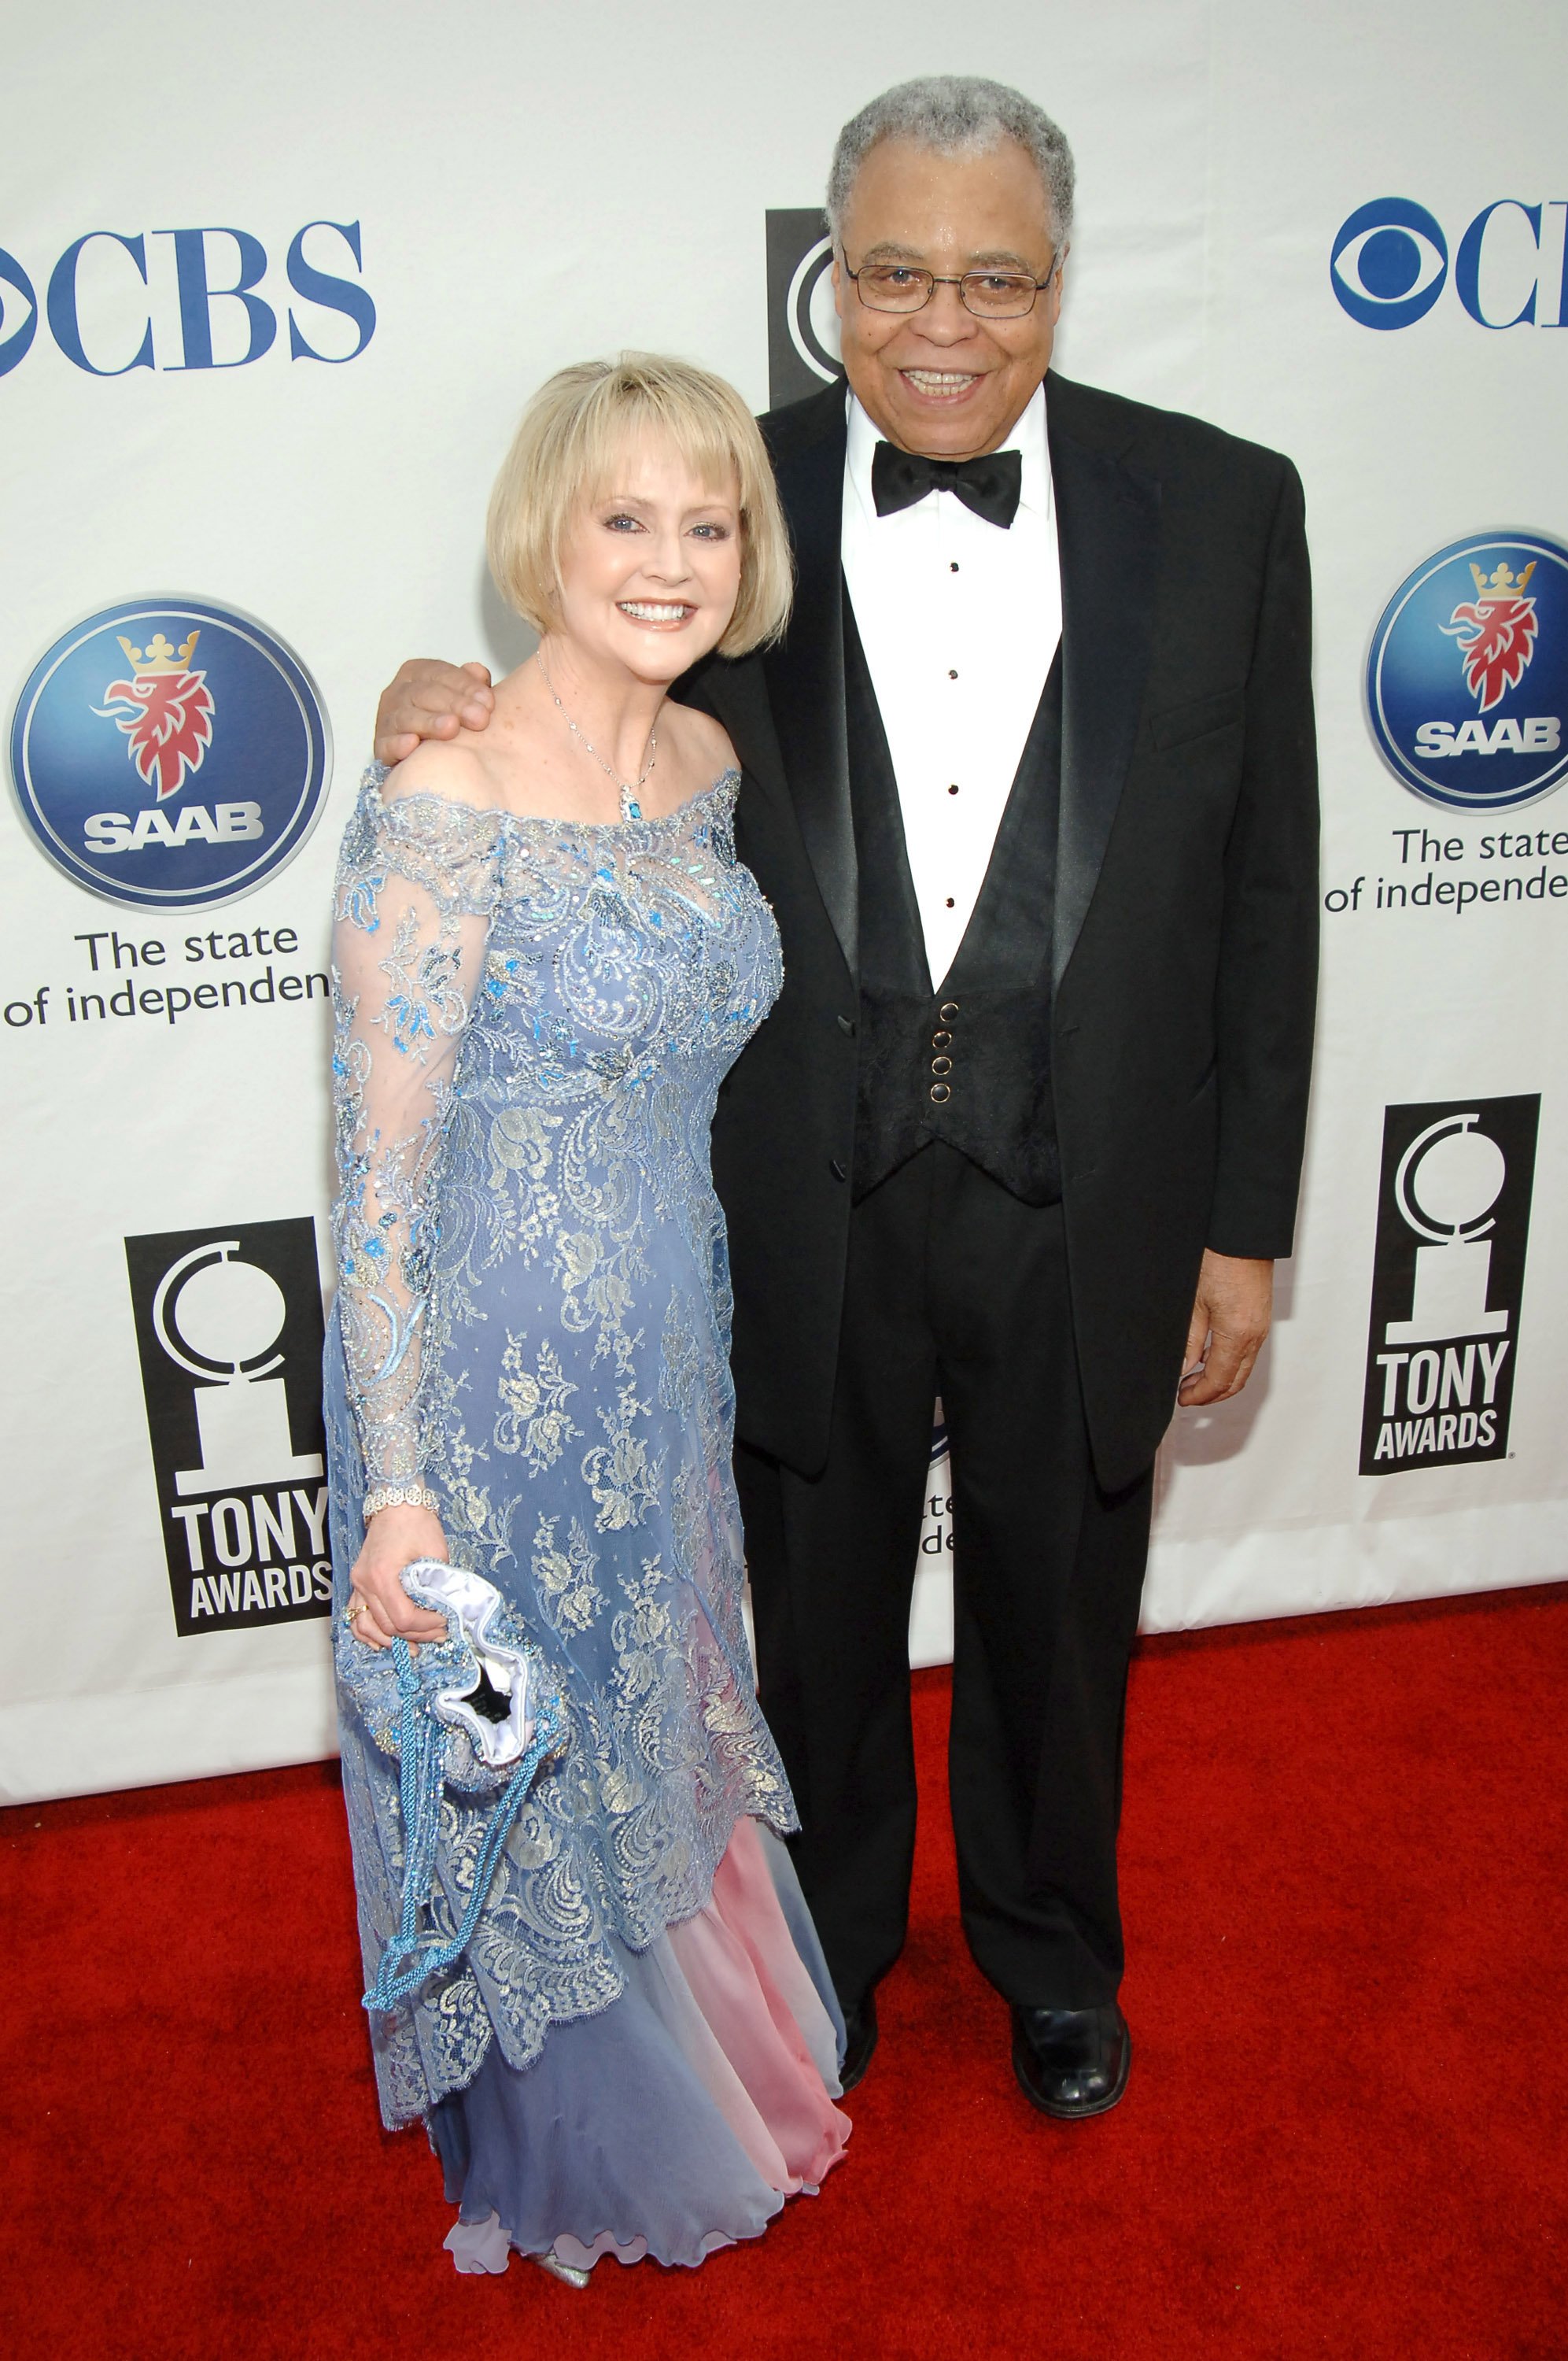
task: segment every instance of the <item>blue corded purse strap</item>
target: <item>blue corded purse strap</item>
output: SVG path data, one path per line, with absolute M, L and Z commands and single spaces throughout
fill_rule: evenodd
M 401 1702 L 400 1795 L 405 1838 L 405 1861 L 400 1927 L 380 1956 L 375 1981 L 362 1999 L 366 2010 L 389 2012 L 406 2000 L 435 1971 L 454 1963 L 467 1949 L 488 1896 L 504 1843 L 542 1763 L 558 1748 L 565 1725 L 554 1699 L 543 1697 L 532 1741 L 496 1803 L 477 1862 L 468 1902 L 456 1932 L 446 1941 L 422 1936 L 419 1920 L 432 1895 L 443 1786 L 444 1730 L 422 1702 L 422 1686 L 408 1642 L 395 1635 L 390 1642 Z

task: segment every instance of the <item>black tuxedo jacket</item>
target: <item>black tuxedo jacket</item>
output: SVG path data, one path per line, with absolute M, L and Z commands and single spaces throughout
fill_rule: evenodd
M 1063 592 L 1063 749 L 1054 931 L 1054 1082 L 1076 1346 L 1099 1480 L 1113 1489 L 1144 1473 L 1169 1421 L 1201 1252 L 1278 1257 L 1290 1252 L 1309 1084 L 1317 961 L 1316 776 L 1310 674 L 1310 589 L 1300 483 L 1287 459 L 1204 425 L 1052 376 L 1046 390 Z M 843 390 L 837 386 L 762 420 L 795 546 L 798 587 L 787 638 L 760 657 L 707 660 L 680 690 L 722 720 L 743 764 L 737 844 L 775 910 L 784 945 L 783 996 L 723 1087 L 714 1133 L 714 1175 L 729 1224 L 735 1301 L 733 1356 L 740 1439 L 809 1476 L 824 1464 L 841 1313 L 856 1104 L 858 880 L 844 719 L 840 519 L 846 431 Z

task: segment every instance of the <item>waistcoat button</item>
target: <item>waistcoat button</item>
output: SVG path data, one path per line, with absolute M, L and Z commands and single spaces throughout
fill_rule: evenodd
M 953 1069 L 953 1061 L 949 1057 L 940 1055 L 931 1060 L 931 1070 L 934 1075 L 944 1076 L 949 1074 Z
M 949 1001 L 942 1004 L 938 1010 L 938 1017 L 943 1024 L 947 1024 L 956 1017 L 959 1012 L 959 1005 Z
M 944 1082 L 936 1082 L 930 1087 L 929 1095 L 932 1102 L 938 1104 L 947 1104 L 951 1094 L 949 1086 Z

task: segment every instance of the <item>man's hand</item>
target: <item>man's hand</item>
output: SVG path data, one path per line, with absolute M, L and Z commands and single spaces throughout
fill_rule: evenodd
M 1205 1250 L 1186 1345 L 1185 1369 L 1177 1398 L 1184 1407 L 1201 1406 L 1237 1396 L 1248 1380 L 1270 1326 L 1274 1264 L 1271 1260 L 1234 1257 Z
M 423 738 L 453 740 L 463 727 L 477 732 L 486 729 L 495 709 L 490 671 L 477 661 L 456 667 L 436 659 L 418 659 L 406 662 L 382 695 L 378 710 L 374 745 L 377 759 L 390 767 L 411 755 Z

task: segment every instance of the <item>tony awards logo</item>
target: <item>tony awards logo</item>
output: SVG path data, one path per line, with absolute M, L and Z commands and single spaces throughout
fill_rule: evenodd
M 177 1628 L 182 1634 L 317 1616 L 328 1612 L 330 1583 L 320 1383 L 323 1325 L 313 1222 L 308 1219 L 126 1240 L 141 1366 Z
M 1502 1456 L 1506 1453 L 1540 1102 L 1529 1097 L 1387 1109 L 1360 1470 L 1371 1474 Z
M 295 1455 L 291 1446 L 287 1389 L 280 1372 L 285 1356 L 276 1349 L 288 1309 L 277 1279 L 257 1264 L 239 1260 L 239 1241 L 232 1239 L 203 1245 L 177 1258 L 165 1273 L 153 1298 L 152 1317 L 156 1338 L 172 1362 L 200 1382 L 193 1396 L 202 1464 L 176 1472 L 176 1491 L 185 1497 L 281 1478 L 321 1478 L 325 1469 L 322 1452 Z

